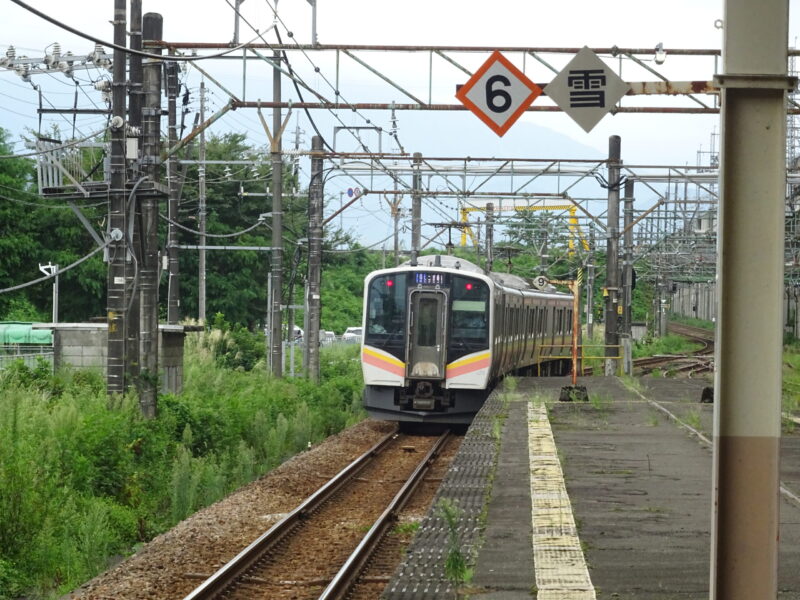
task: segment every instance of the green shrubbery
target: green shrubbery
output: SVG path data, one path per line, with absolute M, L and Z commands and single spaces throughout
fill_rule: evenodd
M 0 375 L 0 600 L 27 593 L 31 597 L 55 596 L 78 585 L 106 567 L 111 556 L 128 554 L 135 546 L 281 463 L 297 452 L 360 419 L 361 368 L 351 347 L 341 356 L 323 355 L 323 383 L 315 386 L 305 379 L 277 380 L 269 377 L 260 365 L 256 346 L 239 331 L 231 344 L 214 344 L 229 331 L 200 333 L 187 346 L 183 394 L 159 398 L 159 416 L 152 421 L 141 418 L 134 394 L 108 399 L 101 376 L 87 372 L 63 372 L 53 376 L 44 368 L 31 369 L 19 363 Z

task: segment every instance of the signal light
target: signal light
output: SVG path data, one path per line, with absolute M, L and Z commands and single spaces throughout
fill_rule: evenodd
M 473 288 L 473 284 L 471 283 L 466 283 L 465 286 L 466 290 L 471 291 Z
M 388 287 L 392 287 L 394 285 L 394 281 L 392 279 L 388 279 L 386 282 L 386 286 Z

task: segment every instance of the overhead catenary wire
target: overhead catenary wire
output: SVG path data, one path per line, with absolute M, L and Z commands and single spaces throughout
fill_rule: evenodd
M 110 245 L 111 241 L 107 241 L 102 245 L 97 247 L 88 254 L 67 266 L 53 273 L 28 282 L 0 290 L 0 294 L 8 293 L 29 287 L 40 283 L 70 270 L 78 266 L 102 250 L 106 249 Z
M 122 51 L 126 53 L 159 60 L 180 61 L 190 62 L 221 57 L 246 47 L 258 38 L 258 36 L 245 43 L 215 54 L 198 56 L 190 56 L 170 55 L 167 57 L 161 54 L 155 54 L 137 50 L 107 42 L 70 26 L 34 8 L 21 0 L 10 0 L 28 11 L 58 27 L 85 39 L 92 41 L 103 46 Z

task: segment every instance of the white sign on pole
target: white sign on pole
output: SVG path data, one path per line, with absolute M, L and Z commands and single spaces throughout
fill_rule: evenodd
M 618 102 L 630 89 L 629 85 L 613 72 L 592 50 L 585 46 L 575 56 L 544 90 L 546 95 L 552 99 L 562 110 L 568 114 L 588 133 Z
M 530 80 L 516 67 L 498 51 L 494 51 L 487 61 L 480 68 L 456 93 L 456 97 L 496 133 L 502 137 L 535 99 L 542 93 L 542 89 Z

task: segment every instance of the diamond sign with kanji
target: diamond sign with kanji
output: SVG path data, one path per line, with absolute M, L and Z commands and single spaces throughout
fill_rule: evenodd
M 504 135 L 534 100 L 542 93 L 542 89 L 530 80 L 516 67 L 498 51 L 494 51 L 487 61 L 480 68 L 456 93 L 457 98 L 500 136 Z
M 629 85 L 618 76 L 588 47 L 583 47 L 559 74 L 545 88 L 545 94 L 553 100 L 562 110 L 568 114 L 588 133 L 618 102 L 630 89 Z

